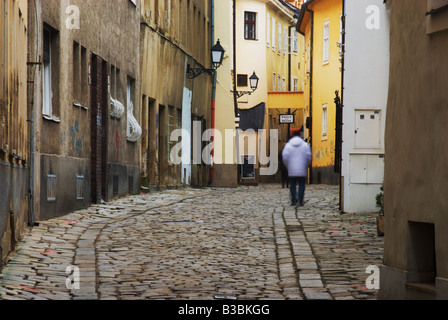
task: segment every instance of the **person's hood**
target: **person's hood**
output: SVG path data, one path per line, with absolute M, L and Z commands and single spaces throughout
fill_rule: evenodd
M 290 144 L 294 147 L 298 147 L 302 145 L 305 142 L 302 139 L 296 136 L 297 137 L 294 137 L 290 140 Z

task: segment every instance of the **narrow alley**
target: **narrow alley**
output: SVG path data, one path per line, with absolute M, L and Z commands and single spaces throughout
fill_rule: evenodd
M 383 237 L 377 235 L 376 214 L 340 214 L 338 207 L 338 186 L 311 185 L 307 187 L 305 206 L 297 208 L 289 205 L 289 190 L 277 185 L 261 185 L 256 187 L 241 187 L 234 189 L 215 188 L 167 190 L 156 193 L 136 195 L 106 203 L 43 222 L 26 233 L 0 273 L 0 300 L 219 300 L 342 300 L 376 299 L 378 290 L 367 288 L 368 268 L 382 265 Z

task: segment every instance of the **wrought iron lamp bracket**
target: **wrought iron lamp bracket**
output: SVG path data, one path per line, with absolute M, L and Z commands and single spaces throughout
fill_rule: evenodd
M 198 68 L 191 68 L 189 64 L 187 66 L 187 70 L 186 75 L 188 79 L 193 79 L 199 76 L 204 73 L 210 74 L 208 75 L 212 77 L 214 76 L 216 72 L 214 69 Z

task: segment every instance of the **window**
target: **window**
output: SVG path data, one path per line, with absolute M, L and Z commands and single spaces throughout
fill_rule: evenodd
M 282 78 L 282 91 L 286 91 L 286 83 L 285 78 Z
M 134 115 L 134 111 L 135 91 L 135 79 L 128 77 L 127 82 L 127 140 L 130 142 L 137 142 L 140 138 L 142 134 L 142 130 Z
M 322 114 L 322 140 L 328 139 L 327 138 L 327 133 L 328 115 L 328 108 L 326 102 L 324 105 L 323 103 Z
M 282 27 L 280 23 L 278 25 L 278 54 L 281 54 L 282 46 Z
M 275 51 L 276 41 L 276 21 L 274 17 L 273 16 L 272 21 L 272 50 Z
M 245 28 L 244 33 L 246 41 L 247 40 L 256 40 L 256 13 L 252 12 L 245 12 L 244 15 L 244 20 L 245 20 L 244 24 Z
M 73 84 L 73 102 L 80 102 L 81 90 L 81 70 L 80 45 L 76 42 L 74 42 L 73 47 L 73 79 L 72 77 Z
M 294 77 L 293 78 L 293 91 L 298 91 L 298 79 Z
M 283 29 L 283 55 L 285 56 L 288 49 L 288 35 L 286 26 L 284 26 Z
M 426 33 L 429 34 L 448 29 L 448 0 L 427 0 L 427 4 L 426 23 L 426 29 L 427 27 Z
M 59 87 L 57 86 L 59 78 L 58 69 L 59 71 L 58 33 L 56 30 L 51 28 L 50 26 L 44 25 L 43 32 L 43 54 L 42 91 L 43 98 L 42 105 L 42 114 L 44 119 L 59 123 L 60 121 L 59 116 L 58 118 L 60 108 L 59 105 Z
M 178 107 L 177 112 L 176 121 L 176 125 L 177 129 L 182 129 L 182 109 L 179 109 Z
M 292 47 L 294 54 L 295 53 L 299 52 L 298 51 L 298 33 L 294 28 L 293 32 Z
M 276 74 L 274 71 L 272 78 L 272 91 L 275 91 L 276 89 Z
M 278 91 L 282 91 L 282 86 L 281 88 L 282 84 L 282 80 L 281 75 L 278 75 L 278 81 L 277 83 L 278 87 Z
M 169 147 L 167 151 L 168 151 L 168 155 L 167 155 L 169 163 L 172 163 L 171 155 L 171 151 L 173 148 L 177 143 L 176 141 L 171 141 L 170 137 L 172 133 L 176 128 L 176 118 L 175 109 L 173 106 L 169 106 L 168 111 L 168 135 L 169 139 L 168 142 Z
M 330 44 L 329 33 L 329 21 L 327 21 L 324 23 L 323 34 L 323 62 L 324 64 L 329 62 L 329 48 Z
M 85 110 L 89 104 L 89 97 L 88 93 L 89 91 L 88 76 L 89 78 L 88 72 L 87 51 L 86 47 L 81 46 L 81 102 Z
M 248 75 L 242 74 L 238 74 L 237 77 L 237 86 L 240 87 L 247 87 L 248 85 Z
M 43 44 L 43 108 L 42 112 L 45 119 L 49 120 L 53 120 L 53 105 L 52 96 L 53 98 L 52 89 L 52 36 L 52 32 L 48 29 L 45 28 L 43 34 L 44 39 Z
M 268 47 L 270 46 L 271 32 L 270 28 L 271 28 L 270 14 L 268 12 L 267 15 L 267 22 L 266 24 L 267 28 L 266 32 L 267 46 Z

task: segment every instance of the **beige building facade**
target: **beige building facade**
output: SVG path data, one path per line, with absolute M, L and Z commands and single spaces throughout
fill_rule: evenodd
M 274 158 L 278 158 L 278 148 L 272 153 L 269 129 L 279 129 L 278 123 L 279 113 L 287 111 L 288 107 L 296 108 L 290 104 L 292 91 L 296 95 L 291 99 L 298 98 L 297 92 L 302 85 L 300 78 L 299 65 L 301 57 L 299 53 L 299 37 L 295 32 L 295 8 L 282 1 L 236 0 L 234 1 L 215 1 L 216 11 L 221 14 L 215 16 L 215 38 L 219 38 L 226 51 L 223 65 L 218 71 L 216 91 L 216 128 L 221 134 L 222 138 L 215 146 L 214 178 L 213 185 L 217 186 L 232 187 L 242 184 L 255 184 L 274 181 L 275 167 L 279 162 L 273 163 Z M 255 74 L 259 78 L 257 90 L 253 91 L 250 85 L 250 78 Z M 297 36 L 297 49 L 294 53 L 294 36 Z M 272 83 L 275 72 L 275 84 Z M 277 134 L 274 140 L 279 140 Z M 272 102 L 272 110 L 269 109 Z M 298 120 L 302 119 L 299 115 Z
M 210 141 L 203 134 L 211 125 L 211 109 L 213 77 L 206 72 L 193 79 L 187 76 L 187 69 L 210 69 L 212 40 L 211 31 L 211 18 L 212 10 L 210 1 L 203 0 L 191 1 L 184 0 L 157 1 L 143 0 L 141 8 L 141 58 L 140 65 L 142 77 L 142 86 L 141 99 L 142 105 L 141 114 L 143 135 L 140 155 L 141 171 L 141 180 L 144 187 L 155 188 L 176 187 L 185 185 L 198 186 L 207 186 L 210 182 L 210 161 L 203 161 L 202 154 L 198 157 L 193 153 L 201 152 Z M 174 135 L 175 130 L 184 130 L 181 136 Z
M 380 299 L 448 299 L 448 247 L 447 217 L 448 203 L 446 195 L 448 187 L 446 135 L 447 131 L 446 120 L 448 116 L 446 86 L 448 79 L 448 66 L 446 58 L 448 47 L 448 1 L 386 1 L 391 13 L 390 81 L 386 123 L 384 201 L 385 219 L 385 241 L 383 265 L 381 270 Z
M 32 109 L 33 124 L 32 175 L 34 190 L 32 213 L 35 220 L 46 219 L 97 203 L 139 191 L 139 142 L 141 134 L 140 115 L 140 1 L 119 0 L 112 7 L 108 1 L 57 0 L 29 1 L 29 56 L 32 61 L 40 63 L 29 72 L 33 75 L 33 86 L 29 99 Z
M 29 206 L 29 200 L 28 196 L 30 163 L 29 150 L 29 131 L 27 105 L 27 48 L 28 28 L 27 1 L 23 0 L 0 1 L 0 266 L 29 222 L 28 210 Z

